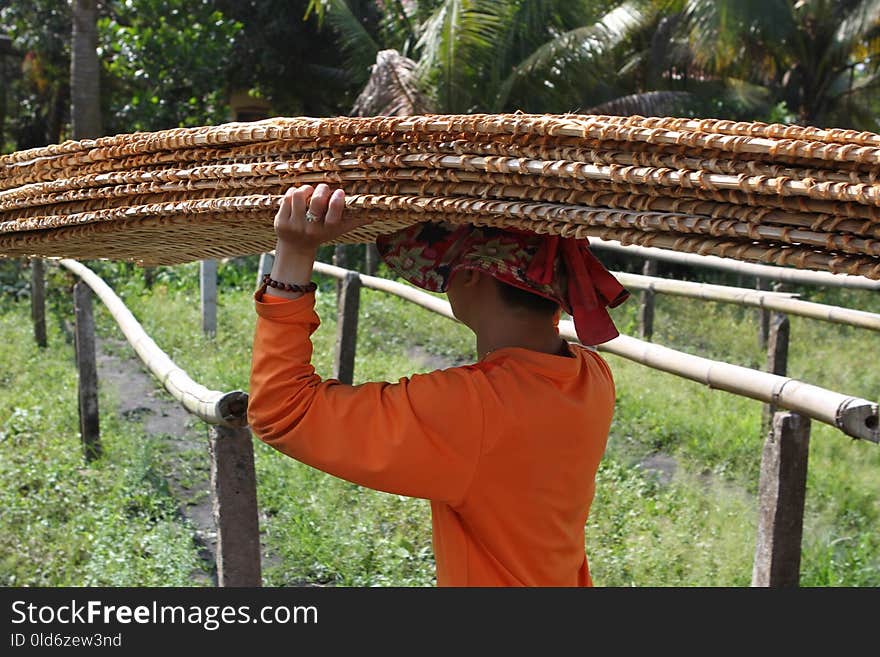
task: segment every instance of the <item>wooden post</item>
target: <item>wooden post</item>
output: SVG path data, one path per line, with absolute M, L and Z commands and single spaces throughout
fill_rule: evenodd
M 343 281 L 338 305 L 336 350 L 334 368 L 334 378 L 345 384 L 353 384 L 353 379 L 357 334 L 360 292 L 362 285 L 360 277 L 356 272 L 348 272 Z
M 791 412 L 777 412 L 773 418 L 773 429 L 768 435 L 763 448 L 759 486 L 759 510 L 757 539 L 752 581 L 753 587 L 795 587 L 799 585 L 799 576 L 810 430 L 810 419 Z
M 766 372 L 782 376 L 787 375 L 787 364 L 790 330 L 790 323 L 787 315 L 780 313 L 773 313 L 771 321 L 767 347 L 767 353 Z M 764 404 L 762 418 L 762 434 L 770 430 L 773 417 L 777 410 L 775 403 Z
M 260 543 L 253 445 L 250 429 L 211 426 L 209 445 L 211 464 L 210 473 L 213 515 L 217 532 L 216 559 L 219 587 L 261 587 Z
M 215 337 L 217 328 L 217 260 L 202 260 L 200 263 L 200 293 L 202 320 L 202 329 L 205 335 L 209 337 Z
M 92 461 L 101 455 L 98 403 L 98 387 L 95 348 L 95 330 L 92 303 L 92 293 L 87 284 L 80 281 L 74 287 L 75 335 L 75 347 L 78 376 L 78 387 L 80 432 L 86 461 Z
M 347 268 L 348 262 L 347 253 L 345 245 L 339 244 L 335 246 L 332 258 L 332 264 L 341 268 Z M 341 301 L 341 294 L 343 283 L 342 279 L 337 279 L 336 283 L 337 297 L 337 306 L 340 307 Z
M 35 258 L 31 260 L 31 312 L 34 329 L 34 335 L 36 343 L 39 347 L 44 348 L 47 346 L 47 337 L 45 317 L 45 264 L 43 259 L 39 258 Z
M 639 330 L 641 339 L 650 341 L 653 334 L 654 311 L 655 299 L 655 293 L 653 289 L 642 290 L 640 295 L 639 318 Z M 644 264 L 642 273 L 646 276 L 655 276 L 657 272 L 657 261 L 653 259 L 647 259 Z
M 375 275 L 378 268 L 380 257 L 377 246 L 374 242 L 366 243 L 365 262 L 365 273 L 368 275 Z
M 270 274 L 274 263 L 274 256 L 270 253 L 262 253 L 259 260 L 256 285 L 257 289 L 261 285 L 263 277 L 267 274 Z
M 758 341 L 760 349 L 766 349 L 769 333 L 770 315 L 770 311 L 762 308 L 758 312 Z M 756 290 L 768 290 L 769 288 L 760 277 L 756 279 Z

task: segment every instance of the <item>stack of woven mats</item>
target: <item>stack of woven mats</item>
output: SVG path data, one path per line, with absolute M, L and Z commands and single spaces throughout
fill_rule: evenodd
M 415 222 L 431 220 L 517 228 L 572 237 L 594 236 L 629 243 L 880 279 L 880 134 L 846 130 L 695 119 L 562 115 L 501 114 L 355 118 L 287 118 L 74 141 L 0 156 L 0 255 L 118 259 L 153 265 L 258 253 L 274 248 L 273 218 L 280 196 L 289 186 L 323 181 L 346 189 L 348 212 L 364 215 L 373 222 L 342 237 L 341 242 L 366 242 Z

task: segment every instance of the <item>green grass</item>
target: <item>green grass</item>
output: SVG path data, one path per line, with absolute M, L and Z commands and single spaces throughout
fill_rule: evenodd
M 117 403 L 110 391 L 102 391 L 100 399 L 103 457 L 86 466 L 79 438 L 76 399 L 76 379 L 72 348 L 50 323 L 50 349 L 42 350 L 34 345 L 27 303 L 1 303 L 0 308 L 0 360 L 3 364 L 0 410 L 0 584 L 12 586 L 59 586 L 188 585 L 193 572 L 210 567 L 200 562 L 189 525 L 179 516 L 178 503 L 170 494 L 163 470 L 158 467 L 160 455 L 156 441 L 143 439 L 135 422 L 123 422 L 110 411 Z
M 0 407 L 3 513 L 0 522 L 4 557 L 0 582 L 38 584 L 176 584 L 200 567 L 191 533 L 164 481 L 169 465 L 160 440 L 139 440 L 135 424 L 112 419 L 112 400 L 102 401 L 102 432 L 108 452 L 100 462 L 84 468 L 77 442 L 74 373 L 70 348 L 56 327 L 46 353 L 32 348 L 27 304 L 4 301 L 0 308 L 0 362 L 4 362 Z M 640 366 L 617 357 L 607 356 L 617 379 L 618 404 L 586 537 L 595 584 L 610 586 L 745 586 L 750 582 L 756 528 L 756 493 L 762 443 L 760 432 L 761 404 Z M 428 503 L 352 486 L 296 462 L 257 442 L 255 449 L 266 584 L 431 585 L 434 579 Z M 880 449 L 813 422 L 802 562 L 802 584 L 813 586 L 880 586 Z M 232 265 L 221 268 L 217 339 L 207 340 L 200 333 L 197 266 L 161 270 L 153 291 L 145 291 L 138 276 L 111 269 L 115 286 L 158 345 L 199 382 L 216 389 L 247 389 L 254 322 L 251 294 L 253 274 Z M 474 358 L 473 337 L 466 328 L 390 296 L 365 290 L 362 296 L 355 381 L 392 380 L 431 368 L 413 361 L 413 345 L 435 356 L 463 361 Z M 880 398 L 880 374 L 870 365 L 880 343 L 878 334 L 793 317 L 789 374 L 838 391 L 874 399 Z M 669 297 L 658 297 L 655 341 L 684 351 L 758 368 L 765 359 L 757 343 L 756 310 Z M 323 280 L 317 304 L 322 323 L 314 337 L 317 373 L 330 377 L 336 329 L 334 283 Z M 880 311 L 879 298 L 869 293 L 835 290 L 809 293 L 812 300 Z M 646 456 L 664 453 L 678 464 L 668 484 L 640 466 Z M 633 335 L 637 302 L 633 300 L 613 312 L 619 327 Z M 97 310 L 99 333 L 120 338 L 121 334 L 105 311 Z M 37 360 L 26 366 L 21 349 Z M 65 313 L 63 297 L 55 303 Z

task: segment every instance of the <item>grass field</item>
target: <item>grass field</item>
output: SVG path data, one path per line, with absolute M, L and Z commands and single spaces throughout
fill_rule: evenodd
M 34 347 L 27 299 L 8 291 L 0 297 L 0 585 L 186 585 L 211 567 L 200 559 L 192 528 L 179 511 L 186 501 L 175 496 L 168 484 L 169 463 L 161 439 L 144 436 L 138 423 L 114 413 L 119 401 L 105 386 L 101 392 L 103 458 L 84 466 L 78 440 L 73 350 L 62 320 L 72 318 L 65 273 L 52 270 L 48 350 Z M 746 586 L 750 581 L 755 538 L 757 478 L 761 451 L 760 404 L 649 369 L 613 356 L 607 356 L 617 379 L 618 406 L 585 537 L 595 584 L 607 586 Z M 257 441 L 255 447 L 266 585 L 306 584 L 420 586 L 434 583 L 428 502 L 365 490 L 292 461 Z M 836 429 L 813 423 L 802 561 L 803 586 L 879 586 L 880 574 L 880 447 L 849 439 Z M 152 338 L 196 380 L 215 389 L 247 388 L 254 317 L 252 308 L 253 260 L 221 267 L 217 339 L 204 339 L 200 330 L 196 264 L 160 270 L 152 291 L 144 290 L 141 274 L 106 264 L 101 267 Z M 460 362 L 475 358 L 472 334 L 462 326 L 384 294 L 363 291 L 355 380 L 395 380 L 439 362 Z M 789 374 L 824 387 L 870 399 L 880 399 L 880 377 L 870 355 L 880 349 L 880 334 L 792 317 Z M 764 357 L 757 343 L 757 311 L 726 305 L 659 296 L 654 338 L 657 343 L 742 365 L 760 368 Z M 319 374 L 330 376 L 335 335 L 334 282 L 325 280 L 317 296 L 322 325 L 315 336 L 315 365 Z M 880 298 L 866 291 L 810 291 L 810 299 L 880 312 Z M 621 331 L 634 335 L 637 302 L 633 300 L 613 312 Z M 98 303 L 97 318 L 99 335 L 120 338 L 121 333 Z

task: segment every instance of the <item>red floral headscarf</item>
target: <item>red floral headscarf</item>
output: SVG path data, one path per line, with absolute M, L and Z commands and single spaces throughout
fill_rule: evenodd
M 579 340 L 586 345 L 601 344 L 619 335 L 606 308 L 617 306 L 628 298 L 629 294 L 588 249 L 588 240 L 541 235 L 517 230 L 425 222 L 376 239 L 379 253 L 390 268 L 414 285 L 430 291 L 445 292 L 452 274 L 459 269 L 473 269 L 485 272 L 503 282 L 557 302 L 573 319 Z

